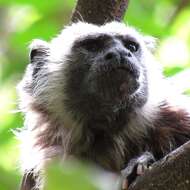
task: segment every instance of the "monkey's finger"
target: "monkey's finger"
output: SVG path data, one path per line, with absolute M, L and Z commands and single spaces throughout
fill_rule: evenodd
M 137 169 L 137 175 L 143 175 L 148 168 L 149 167 L 145 164 L 138 164 Z
M 124 179 L 122 183 L 122 190 L 128 190 L 128 180 L 126 179 Z

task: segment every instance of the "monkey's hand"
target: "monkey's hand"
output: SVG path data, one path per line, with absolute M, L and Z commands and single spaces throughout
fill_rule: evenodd
M 144 152 L 142 155 L 129 161 L 126 168 L 121 171 L 122 179 L 121 184 L 122 182 L 122 190 L 127 190 L 130 184 L 135 180 L 137 176 L 143 175 L 146 170 L 151 168 L 151 166 L 155 161 L 155 159 L 153 155 L 149 152 Z

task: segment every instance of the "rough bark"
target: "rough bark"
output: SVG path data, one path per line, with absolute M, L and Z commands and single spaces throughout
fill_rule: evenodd
M 112 21 L 114 20 L 121 21 L 127 8 L 129 0 L 78 0 L 77 4 L 72 16 L 71 21 L 73 22 L 80 21 L 78 20 L 83 21 L 100 25 L 105 23 L 106 22 Z
M 166 156 L 166 157 L 159 161 L 154 164 L 153 163 L 152 169 L 147 171 L 143 176 L 138 177 L 134 183 L 129 187 L 129 190 L 190 190 L 190 141 L 188 142 Z

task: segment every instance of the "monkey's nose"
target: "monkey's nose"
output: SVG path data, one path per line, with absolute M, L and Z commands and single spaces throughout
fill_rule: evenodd
M 120 63 L 124 60 L 130 57 L 132 57 L 132 56 L 131 52 L 130 52 L 126 50 L 125 51 L 123 50 L 111 50 L 107 52 L 106 52 L 104 56 L 104 59 L 106 63 Z
M 108 71 L 119 70 L 123 70 L 127 73 L 125 74 L 130 74 L 136 78 L 139 78 L 140 73 L 139 70 L 138 66 L 135 64 L 133 59 L 132 54 L 130 51 L 121 49 L 112 49 L 110 50 L 104 54 L 104 64 L 107 72 Z

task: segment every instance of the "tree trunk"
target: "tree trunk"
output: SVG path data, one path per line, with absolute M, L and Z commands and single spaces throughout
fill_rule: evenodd
M 129 0 L 78 0 L 77 4 L 71 19 L 72 22 L 81 21 L 83 21 L 91 23 L 100 25 L 113 20 L 121 21 L 127 8 Z

